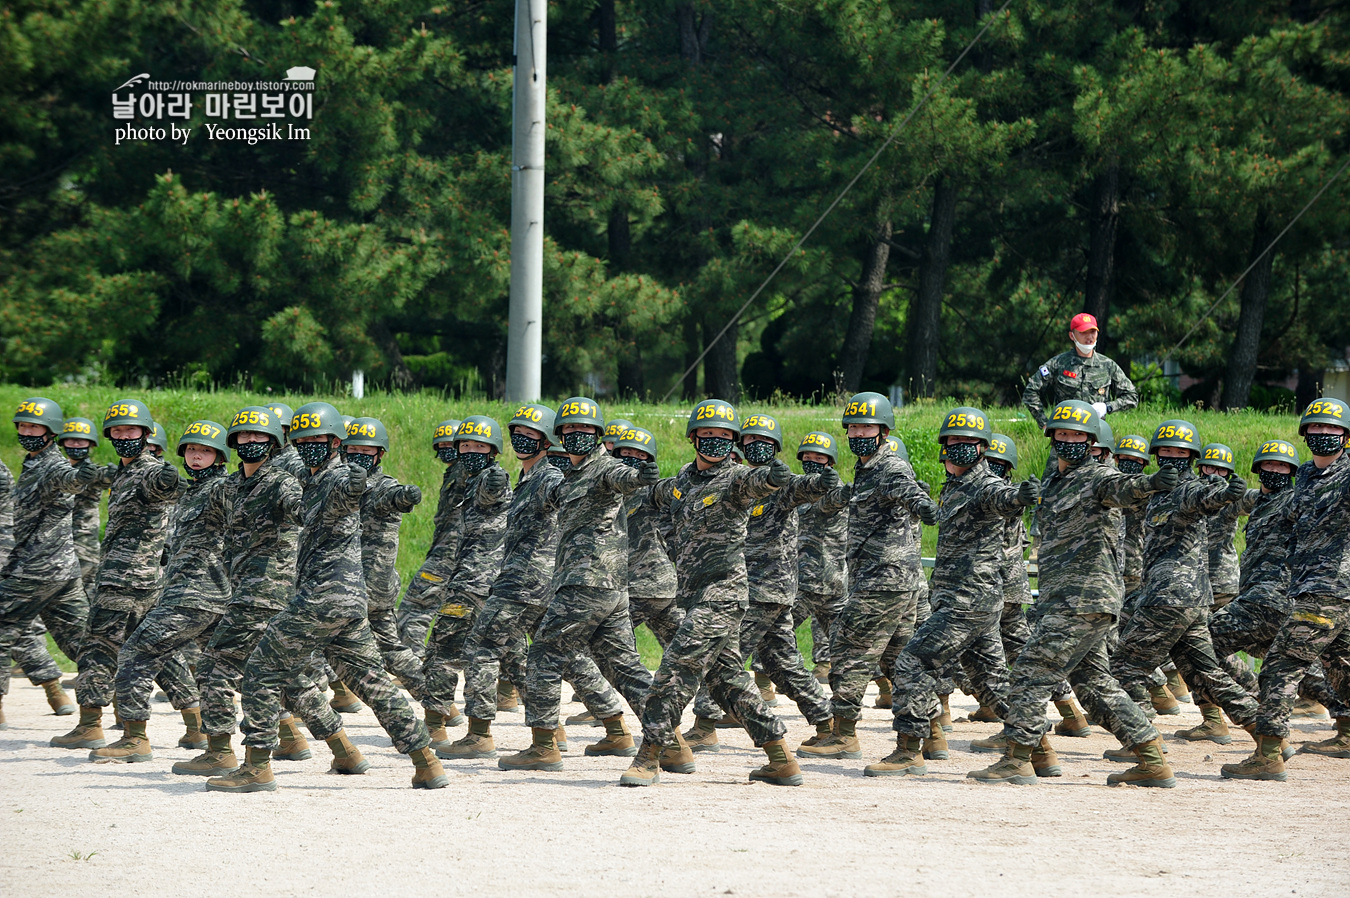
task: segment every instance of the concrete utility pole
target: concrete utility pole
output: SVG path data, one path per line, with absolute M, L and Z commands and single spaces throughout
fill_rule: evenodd
M 507 401 L 529 402 L 541 397 L 542 326 L 542 278 L 545 140 L 546 0 L 516 0 L 515 62 L 513 80 L 513 120 L 511 258 L 506 394 Z

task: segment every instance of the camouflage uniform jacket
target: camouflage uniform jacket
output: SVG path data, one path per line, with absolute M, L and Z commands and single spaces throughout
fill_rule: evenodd
M 300 480 L 303 490 L 301 521 L 296 570 L 296 592 L 290 607 L 327 620 L 349 620 L 367 617 L 368 609 L 361 550 L 361 501 L 366 489 L 367 472 L 358 466 L 348 465 L 339 453 L 334 453 L 322 466 Z
M 849 508 L 848 491 L 841 488 L 830 492 L 814 503 L 799 508 L 799 530 L 797 548 L 798 586 L 800 591 L 831 597 L 841 597 L 846 593 L 848 569 L 845 556 L 848 550 L 849 515 L 839 513 Z
M 1286 614 L 1293 607 L 1289 594 L 1290 577 L 1289 562 L 1290 544 L 1293 532 L 1293 520 L 1289 513 L 1293 490 L 1286 489 L 1276 493 L 1257 493 L 1245 530 L 1246 545 L 1241 560 L 1239 594 L 1243 602 L 1249 602 L 1274 608 Z
M 850 593 L 921 590 L 924 583 L 918 531 L 910 519 L 922 509 L 938 510 L 932 499 L 917 483 L 910 467 L 899 458 L 888 445 L 883 444 L 871 458 L 856 463 L 849 508 L 847 569 Z
M 13 503 L 14 480 L 12 474 L 6 465 L 0 462 L 0 570 L 4 567 L 13 548 L 13 526 L 14 522 L 13 513 L 14 508 Z
M 1119 570 L 1120 558 L 1113 545 L 1120 532 L 1111 522 L 1111 511 L 1143 502 L 1152 492 L 1149 475 L 1129 475 L 1095 461 L 1087 461 L 1056 472 L 1042 482 L 1041 499 L 1036 511 L 1041 540 L 1038 556 L 1038 609 L 1052 605 L 1075 614 L 1120 614 L 1124 593 Z
M 100 503 L 104 493 L 111 487 L 112 472 L 109 467 L 97 467 L 99 474 L 98 479 L 74 495 L 72 525 L 76 554 L 82 564 L 98 565 L 101 557 L 100 514 Z
M 741 597 L 743 606 L 748 604 L 747 573 L 745 551 L 747 524 L 751 505 L 775 492 L 768 482 L 770 467 L 751 468 L 740 465 L 730 457 L 702 471 L 692 462 L 684 465 L 674 477 L 663 479 L 651 488 L 651 500 L 656 509 L 669 510 L 679 540 L 675 565 L 677 577 L 677 595 L 693 597 L 710 586 L 723 582 Z
M 389 610 L 393 608 L 400 589 L 400 580 L 396 565 L 399 545 L 399 532 L 403 516 L 413 510 L 420 500 L 420 491 L 415 487 L 403 485 L 377 467 L 367 475 L 365 488 L 360 505 L 362 566 L 369 607 L 378 610 Z
M 1143 573 L 1144 515 L 1145 500 L 1141 500 L 1121 509 L 1125 530 L 1123 548 L 1124 565 L 1123 570 L 1123 578 L 1127 586 L 1136 586 L 1142 582 Z
M 456 525 L 457 511 L 464 490 L 456 475 L 460 470 L 457 465 L 447 465 L 442 480 L 433 522 L 433 534 L 423 568 L 447 577 L 453 569 L 458 535 Z
M 228 488 L 227 477 L 214 477 L 208 480 L 189 483 L 171 512 L 171 527 L 167 542 L 168 560 L 164 576 L 164 589 L 159 600 L 162 605 L 223 613 L 230 599 L 230 586 L 224 560 L 224 542 L 226 527 L 226 508 L 220 497 Z
M 625 465 L 609 454 L 602 444 L 564 474 L 564 479 L 549 490 L 548 504 L 557 509 L 560 532 L 553 581 L 553 590 L 568 586 L 582 586 L 612 590 L 626 590 L 628 578 L 628 533 L 624 513 L 625 497 L 641 488 L 638 471 Z
M 1330 596 L 1340 603 L 1350 601 L 1350 452 L 1344 452 L 1324 469 L 1318 469 L 1313 461 L 1305 462 L 1298 470 L 1289 509 L 1293 524 L 1290 559 L 1291 599 L 1307 596 Z M 20 511 L 16 496 L 16 516 Z
M 1229 482 L 1217 477 L 1198 477 L 1190 471 L 1182 472 L 1179 485 L 1171 491 L 1153 494 L 1145 511 L 1145 570 L 1140 606 L 1209 607 L 1212 603 L 1212 590 L 1208 572 L 1208 517 L 1222 510 L 1230 502 L 1224 495 Z
M 935 562 L 930 585 L 932 607 L 948 606 L 980 612 L 993 611 L 1001 607 L 1003 599 L 1004 541 L 1005 522 L 1008 518 L 1022 515 L 1022 506 L 1018 504 L 1018 487 L 993 474 L 982 458 L 962 476 L 948 474 L 938 498 L 938 537 Z
M 1004 566 L 1002 571 L 1004 604 L 1030 604 L 1033 600 L 1030 592 L 1028 575 L 1024 555 L 1027 539 L 1024 517 L 1020 514 L 1015 517 L 1007 519 L 1004 526 Z
M 53 443 L 34 456 L 25 458 L 13 492 L 14 511 L 12 551 L 3 571 L 3 576 L 37 579 L 55 582 L 80 577 L 80 568 L 74 547 L 71 523 L 72 495 L 102 476 L 101 468 L 87 461 L 75 466 L 71 466 Z
M 303 499 L 302 488 L 298 480 L 268 460 L 263 462 L 251 477 L 245 478 L 242 463 L 226 480 L 226 486 L 215 498 L 226 506 L 225 555 L 232 589 L 231 603 L 278 611 L 286 606 L 295 592 L 297 555 Z
M 167 534 L 167 513 L 183 487 L 183 479 L 176 468 L 146 452 L 117 466 L 113 475 L 108 510 L 108 517 L 97 580 L 98 604 L 109 609 L 120 602 L 114 593 L 118 589 L 152 590 L 159 586 L 162 571 L 161 562 Z
M 539 460 L 527 471 L 523 471 L 512 493 L 506 516 L 503 552 L 500 571 L 491 587 L 492 594 L 500 598 L 535 606 L 546 605 L 550 599 L 559 532 L 557 510 L 546 501 L 551 490 L 563 480 L 563 472 L 545 460 Z
M 645 487 L 627 495 L 624 508 L 627 524 L 629 545 L 628 568 L 628 592 L 631 599 L 674 598 L 677 586 L 675 568 L 671 556 L 672 547 L 666 542 L 671 520 L 668 511 L 656 509 L 650 498 L 651 488 Z
M 1208 568 L 1213 591 L 1217 595 L 1236 595 L 1239 589 L 1240 565 L 1235 543 L 1236 530 L 1240 518 L 1249 515 L 1257 497 L 1261 494 L 1259 490 L 1251 489 L 1244 498 L 1223 508 L 1220 512 L 1208 518 Z
M 300 480 L 308 474 L 308 470 L 300 457 L 294 444 L 288 442 L 281 450 L 272 456 L 271 463 L 276 467 L 290 474 Z
M 455 465 L 457 486 L 454 493 L 456 500 L 450 524 L 457 536 L 454 567 L 450 575 L 449 593 L 487 597 L 501 570 L 509 508 L 514 496 L 509 484 L 498 491 L 490 486 L 484 476 L 495 468 L 501 470 L 495 463 L 470 478 L 462 467 Z
M 1022 399 L 1024 405 L 1042 429 L 1046 426 L 1046 409 L 1052 409 L 1059 403 L 1070 400 L 1079 400 L 1090 403 L 1102 402 L 1106 405 L 1108 413 L 1135 408 L 1138 403 L 1138 393 L 1133 383 L 1117 363 L 1097 351 L 1089 358 L 1085 358 L 1071 348 L 1051 359 L 1034 372 L 1024 388 Z
M 821 484 L 822 474 L 809 475 L 793 475 L 789 483 L 752 507 L 748 518 L 745 551 L 751 602 L 767 604 L 792 604 L 797 596 L 797 553 L 799 522 L 798 507 L 822 499 L 827 492 Z

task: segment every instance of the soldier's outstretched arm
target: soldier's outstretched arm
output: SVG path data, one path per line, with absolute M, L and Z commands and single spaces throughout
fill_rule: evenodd
M 338 467 L 337 477 L 342 478 L 328 496 L 323 512 L 325 523 L 331 523 L 359 510 L 362 497 L 365 491 L 367 481 L 366 470 L 355 465 L 343 465 Z
M 151 501 L 159 502 L 175 500 L 185 488 L 187 482 L 179 473 L 176 467 L 166 461 L 160 469 L 147 478 L 145 482 L 145 492 Z
M 999 480 L 991 480 L 982 490 L 978 500 L 983 505 L 1003 517 L 1012 519 L 1020 516 L 1026 507 L 1034 506 L 1039 495 L 1039 481 L 1035 476 L 1016 484 L 1012 484 Z
M 1138 406 L 1139 400 L 1138 390 L 1120 365 L 1112 360 L 1112 400 L 1106 403 L 1108 413 L 1132 409 Z
M 788 483 L 793 475 L 781 459 L 775 459 L 769 465 L 753 468 L 736 468 L 737 475 L 728 491 L 727 499 L 735 505 L 746 506 L 757 500 L 769 496 Z
M 779 492 L 776 501 L 782 508 L 784 504 L 794 507 L 823 499 L 830 491 L 840 486 L 839 474 L 831 468 L 819 474 L 801 475 L 793 475 L 790 481 Z
M 506 471 L 498 465 L 494 464 L 484 470 L 477 480 L 474 498 L 476 506 L 482 510 L 511 500 L 510 477 Z
M 913 514 L 919 516 L 926 524 L 936 517 L 938 507 L 927 491 L 922 488 L 915 479 L 901 472 L 897 472 L 886 479 L 878 488 L 877 493 L 881 500 L 889 504 L 900 504 Z
M 852 483 L 844 483 L 830 490 L 820 499 L 818 506 L 821 513 L 827 516 L 832 516 L 840 512 L 848 507 L 852 498 L 853 488 Z
M 676 478 L 674 476 L 661 479 L 650 487 L 649 500 L 653 507 L 667 512 L 675 496 L 674 494 Z
M 54 493 L 78 493 L 97 483 L 105 489 L 111 484 L 117 465 L 113 464 L 103 466 L 97 465 L 85 458 L 77 465 L 71 466 L 63 465 L 59 467 L 53 477 L 49 480 L 47 489 Z

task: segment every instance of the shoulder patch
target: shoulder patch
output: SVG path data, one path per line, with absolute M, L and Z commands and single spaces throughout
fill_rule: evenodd
M 765 506 L 761 504 L 756 506 L 751 510 L 750 515 L 753 516 L 762 516 Z
M 675 499 L 679 499 L 682 498 L 682 492 L 677 488 L 672 488 L 672 494 Z
M 702 503 L 705 507 L 713 504 L 717 501 L 717 497 L 712 495 L 703 497 Z
M 1042 365 L 1039 370 L 1039 373 L 1044 377 L 1048 377 L 1051 373 L 1050 368 L 1046 365 Z

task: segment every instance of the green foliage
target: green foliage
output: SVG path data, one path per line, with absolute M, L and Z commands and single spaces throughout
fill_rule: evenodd
M 431 6 L 409 3 L 21 0 L 0 16 L 0 377 L 15 381 L 195 382 L 302 388 L 338 382 L 359 368 L 376 384 L 498 396 L 503 382 L 509 277 L 512 0 Z M 1028 371 L 1062 347 L 1063 320 L 1083 306 L 1096 223 L 1095 186 L 1107 172 L 1119 176 L 1105 345 L 1117 358 L 1162 359 L 1200 321 L 1176 358 L 1210 396 L 1229 359 L 1240 303 L 1236 292 L 1199 320 L 1250 260 L 1260 221 L 1282 227 L 1344 158 L 1350 113 L 1350 27 L 1336 4 L 1112 4 L 1032 1 L 1012 5 L 926 103 L 705 363 L 703 389 L 733 390 L 738 374 L 751 395 L 829 396 L 837 389 L 843 341 L 880 223 L 891 236 L 864 385 L 883 389 L 910 376 L 904 348 L 939 178 L 959 191 L 939 332 L 939 391 L 1012 404 Z M 663 393 L 889 135 L 898 129 L 980 27 L 979 7 L 906 0 L 663 0 L 560 0 L 549 5 L 545 338 L 547 391 L 566 394 L 591 381 L 623 396 Z M 1257 360 L 1258 379 L 1273 385 L 1299 370 L 1308 385 L 1350 345 L 1350 315 L 1340 297 L 1349 272 L 1350 178 L 1334 186 L 1277 248 Z M 113 142 L 109 92 L 139 71 L 156 78 L 270 80 L 295 63 L 319 68 L 311 139 L 244 144 L 207 140 L 199 95 L 187 142 Z M 1282 402 L 1259 382 L 1252 402 Z

